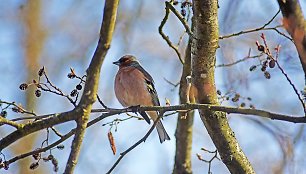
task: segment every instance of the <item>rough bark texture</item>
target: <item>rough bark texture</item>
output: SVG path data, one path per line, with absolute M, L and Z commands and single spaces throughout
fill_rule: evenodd
M 193 84 L 196 90 L 196 102 L 210 104 L 218 104 L 215 84 L 214 79 L 216 55 L 216 50 L 218 47 L 218 39 L 219 35 L 218 31 L 217 8 L 217 0 L 193 0 L 193 31 L 195 38 L 192 42 L 191 52 L 192 54 L 192 78 Z M 223 162 L 227 167 L 231 173 L 239 174 L 246 173 L 254 173 L 253 169 L 238 143 L 233 132 L 230 127 L 225 112 L 217 112 L 207 109 L 202 110 L 199 110 L 201 118 L 220 155 Z
M 87 75 L 86 82 L 84 88 L 83 94 L 78 105 L 75 110 L 76 112 L 81 114 L 81 117 L 77 119 L 77 127 L 75 135 L 72 143 L 71 150 L 66 166 L 64 174 L 69 174 L 73 173 L 75 167 L 79 156 L 86 129 L 90 115 L 93 103 L 96 101 L 99 82 L 100 76 L 100 71 L 101 67 L 111 43 L 115 26 L 116 19 L 118 6 L 119 4 L 119 0 L 106 0 L 105 2 L 102 25 L 101 25 L 99 41 L 92 59 L 89 66 L 87 70 Z
M 192 111 L 185 114 L 186 113 L 181 113 L 178 115 L 178 119 L 177 126 L 175 134 L 176 140 L 175 163 L 174 165 L 173 174 L 191 174 L 192 172 L 191 161 L 192 139 L 192 135 L 193 129 L 192 131 L 194 116 L 194 111 Z M 180 90 L 179 88 L 180 102 L 181 104 L 185 104 L 187 101 L 187 83 L 186 76 L 190 75 L 191 71 L 191 44 L 189 41 L 185 54 L 185 62 L 183 66 L 183 70 L 180 82 Z M 194 101 L 192 98 L 188 100 L 192 102 Z
M 278 0 L 279 5 L 283 15 L 283 23 L 284 27 L 288 32 L 291 36 L 297 49 L 299 56 L 304 72 L 305 75 L 306 73 L 306 23 L 299 3 L 298 0 L 285 0 L 287 1 L 282 0 Z

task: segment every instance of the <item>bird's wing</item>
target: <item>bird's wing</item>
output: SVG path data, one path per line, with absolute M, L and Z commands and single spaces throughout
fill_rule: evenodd
M 152 103 L 153 101 L 154 106 L 160 106 L 160 104 L 159 100 L 158 95 L 154 86 L 154 83 L 151 81 L 147 79 L 145 79 L 146 85 L 147 85 L 147 89 L 150 94 L 152 98 Z
M 145 84 L 146 82 L 148 92 L 151 94 L 152 100 L 154 106 L 160 106 L 160 104 L 157 92 L 154 85 L 154 81 L 150 74 L 137 62 L 137 63 L 132 66 L 138 69 L 138 70 L 142 72 L 145 77 Z

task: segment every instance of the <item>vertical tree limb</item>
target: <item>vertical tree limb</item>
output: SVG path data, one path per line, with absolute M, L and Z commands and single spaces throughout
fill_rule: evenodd
M 278 0 L 278 3 L 282 12 L 283 16 L 283 25 L 284 27 L 291 36 L 297 49 L 299 56 L 304 72 L 305 75 L 306 73 L 306 22 L 302 12 L 301 7 L 298 1 L 299 0 Z
M 196 90 L 196 103 L 218 104 L 216 90 L 214 72 L 215 74 L 216 50 L 218 47 L 218 42 L 219 32 L 217 14 L 217 0 L 193 0 L 193 32 L 196 38 L 192 40 L 191 54 L 192 60 L 192 76 L 193 84 Z M 240 173 L 238 174 L 247 173 L 255 173 L 252 167 L 237 141 L 234 134 L 229 125 L 226 117 L 226 113 L 213 111 L 209 109 L 199 110 L 200 116 L 221 157 L 222 161 L 227 167 L 231 173 Z
M 77 128 L 76 133 L 73 140 L 70 154 L 67 163 L 66 168 L 64 173 L 67 174 L 73 173 L 75 167 L 80 153 L 81 146 L 91 111 L 92 105 L 96 100 L 96 96 L 98 88 L 100 76 L 100 70 L 103 62 L 111 43 L 112 38 L 115 25 L 118 6 L 120 0 L 106 0 L 104 8 L 102 25 L 101 25 L 99 41 L 96 49 L 88 69 L 87 70 L 87 76 L 83 94 L 80 101 L 79 105 L 76 107 L 76 111 L 80 112 L 82 116 L 77 120 Z
M 177 126 L 175 134 L 176 140 L 175 162 L 173 172 L 173 174 L 192 174 L 191 159 L 192 141 L 193 129 L 194 111 L 189 111 L 191 112 L 183 113 L 179 113 L 178 118 Z M 180 103 L 184 105 L 188 101 L 194 102 L 192 99 L 190 100 L 187 99 L 187 96 L 191 96 L 186 94 L 187 90 L 187 82 L 186 77 L 190 75 L 191 71 L 191 42 L 189 39 L 189 42 L 185 52 L 185 58 L 183 68 L 182 76 L 181 76 L 179 93 L 180 99 Z

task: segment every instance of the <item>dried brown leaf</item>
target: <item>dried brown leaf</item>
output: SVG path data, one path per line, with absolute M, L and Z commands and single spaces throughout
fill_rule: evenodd
M 116 148 L 114 138 L 112 134 L 112 132 L 108 132 L 108 138 L 112 151 L 115 156 L 116 153 Z

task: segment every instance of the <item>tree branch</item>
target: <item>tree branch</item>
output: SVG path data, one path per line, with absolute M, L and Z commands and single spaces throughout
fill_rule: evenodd
M 123 157 L 139 145 L 143 142 L 145 142 L 148 137 L 154 129 L 155 128 L 158 121 L 162 118 L 163 112 L 161 112 L 160 111 L 159 116 L 154 122 L 154 123 L 149 130 L 144 136 L 143 138 L 142 138 L 134 144 L 129 148 L 120 154 L 120 156 L 107 173 L 108 174 L 110 174 L 115 168 L 123 158 Z
M 251 115 L 266 118 L 268 118 L 272 120 L 277 120 L 290 122 L 295 123 L 306 123 L 306 117 L 302 115 L 299 116 L 289 115 L 280 114 L 262 110 L 258 109 L 238 108 L 236 107 L 224 106 L 209 104 L 190 104 L 186 103 L 188 104 L 175 105 L 171 106 L 142 106 L 136 109 L 140 112 L 143 111 L 161 111 L 159 112 L 178 111 L 183 112 L 185 111 L 197 109 L 202 110 L 219 111 L 224 112 L 229 114 L 232 113 L 246 115 Z M 119 114 L 127 112 L 131 112 L 135 111 L 130 108 L 125 108 L 123 109 L 93 109 L 92 111 L 93 113 L 98 112 L 108 112 L 108 114 L 112 115 Z
M 269 25 L 276 17 L 280 12 L 280 10 L 278 10 L 276 14 L 266 23 L 262 26 L 254 29 L 245 30 L 235 33 L 228 35 L 223 36 L 219 36 L 219 39 L 223 39 L 232 37 L 237 36 L 244 34 L 245 34 L 258 31 L 265 29 L 265 27 Z
M 197 103 L 210 104 L 218 105 L 217 91 L 215 84 L 215 73 L 216 51 L 218 47 L 219 36 L 218 19 L 217 13 L 218 9 L 217 0 L 193 0 L 193 33 L 195 33 L 197 39 L 193 39 L 191 51 L 192 57 L 192 80 L 194 87 L 197 91 L 196 100 Z M 255 173 L 255 172 L 243 151 L 234 135 L 234 133 L 230 127 L 225 112 L 214 112 L 211 108 L 199 109 L 200 117 L 220 155 L 223 162 L 231 173 Z
M 180 14 L 170 2 L 166 1 L 165 3 L 166 7 L 167 8 L 171 10 L 180 21 L 183 25 L 190 38 L 193 39 L 194 36 L 193 33 L 184 17 Z
M 180 21 L 183 25 L 190 38 L 192 38 L 194 37 L 192 32 L 187 22 L 183 16 L 176 10 L 170 2 L 166 1 L 165 2 L 165 8 L 166 12 L 164 17 L 158 29 L 159 29 L 159 32 L 163 39 L 167 42 L 168 46 L 170 46 L 176 53 L 181 63 L 184 64 L 184 61 L 178 49 L 178 46 L 176 46 L 171 42 L 169 38 L 162 30 L 168 19 L 171 10 Z
M 62 114 L 54 114 L 52 117 L 34 122 L 27 123 L 23 126 L 0 140 L 0 151 L 1 151 L 8 146 L 21 138 L 26 136 L 37 131 L 62 123 L 76 119 L 79 115 L 74 109 L 73 111 L 61 113 Z
M 111 43 L 116 20 L 117 11 L 119 0 L 106 0 L 103 13 L 103 20 L 101 25 L 99 41 L 92 59 L 90 64 L 87 70 L 87 76 L 83 94 L 77 107 L 76 110 L 79 110 L 82 116 L 77 119 L 77 127 L 75 136 L 73 140 L 70 154 L 66 166 L 64 174 L 68 174 L 73 173 L 75 167 L 78 160 L 78 157 L 80 153 L 81 146 L 85 133 L 85 132 L 91 111 L 92 105 L 96 100 L 100 76 L 100 70 L 103 62 Z
M 193 130 L 194 110 L 189 112 L 179 112 L 175 134 L 176 140 L 176 145 L 175 158 L 174 163 L 173 174 L 191 174 L 192 172 L 191 160 L 192 140 Z M 183 71 L 181 76 L 179 92 L 180 102 L 182 104 L 192 102 L 190 103 L 194 103 L 194 99 L 190 96 L 190 90 L 188 90 L 188 85 L 186 77 L 191 75 L 191 40 L 189 40 L 185 53 L 185 63 L 183 66 Z
M 17 129 L 18 129 L 22 128 L 23 124 L 19 124 L 13 121 L 12 121 L 0 116 L 0 126 L 4 124 L 9 125 L 16 128 Z
M 281 0 L 277 0 L 283 15 L 283 25 L 284 27 L 291 36 L 297 49 L 299 56 L 304 72 L 305 75 L 306 73 L 306 22 L 302 12 L 301 7 L 298 1 L 299 0 L 287 0 L 285 1 Z
M 212 111 L 219 111 L 229 113 L 233 113 L 247 115 L 252 115 L 256 116 L 270 119 L 275 120 L 285 121 L 295 123 L 306 123 L 306 117 L 304 116 L 285 115 L 256 109 L 237 108 L 235 107 L 223 106 L 208 104 L 180 104 L 182 105 L 166 106 L 143 106 L 138 108 L 138 111 L 160 111 L 164 112 L 173 111 L 185 111 L 197 109 L 208 109 Z M 11 144 L 20 139 L 30 134 L 40 130 L 70 121 L 77 119 L 79 115 L 76 111 L 72 111 L 70 112 L 66 112 L 58 114 L 49 114 L 53 117 L 51 117 L 34 122 L 32 122 L 25 124 L 20 128 L 0 140 L 0 151 L 7 147 Z M 135 112 L 131 108 L 115 109 L 92 109 L 91 113 L 104 113 L 100 116 L 89 123 L 94 124 L 100 121 L 105 118 L 113 115 L 120 114 L 128 112 Z
M 61 138 L 55 142 L 43 148 L 36 149 L 36 150 L 25 153 L 17 156 L 11 159 L 6 161 L 6 165 L 7 163 L 8 165 L 15 162 L 19 160 L 38 153 L 45 152 L 48 150 L 53 148 L 66 140 L 70 137 L 75 134 L 76 130 L 76 127 L 66 134 L 60 136 Z M 89 122 L 88 121 L 87 128 L 91 126 L 105 118 L 113 115 L 114 114 L 105 113 L 103 114 Z M 1 169 L 1 165 L 0 167 Z
M 162 30 L 168 19 L 170 13 L 169 6 L 168 8 L 166 4 L 165 11 L 166 9 L 166 11 L 165 15 L 158 29 L 159 32 L 163 39 L 167 42 L 168 46 L 172 48 L 176 53 L 181 63 L 184 64 L 184 60 L 183 60 L 181 55 L 178 49 L 178 46 L 176 46 L 171 42 L 169 38 Z M 167 1 L 165 2 L 167 5 Z

